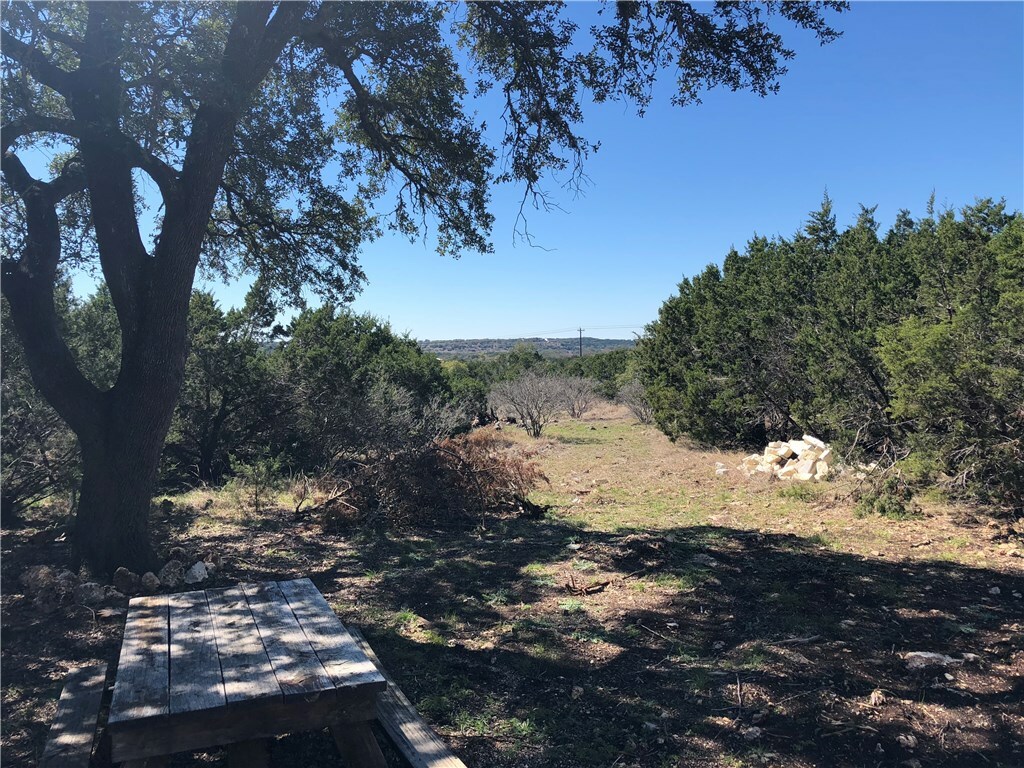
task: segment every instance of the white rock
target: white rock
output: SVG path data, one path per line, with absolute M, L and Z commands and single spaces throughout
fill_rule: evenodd
M 778 471 L 777 475 L 781 478 L 786 479 L 793 477 L 798 473 L 798 468 L 796 463 L 791 461 Z
M 996 586 L 989 589 L 988 593 L 992 595 L 997 596 L 1001 594 L 1001 589 L 997 586 Z
M 801 440 L 791 440 L 788 444 L 790 448 L 795 454 L 799 456 L 811 446 L 809 444 Z
M 761 728 L 754 726 L 741 729 L 741 734 L 744 739 L 748 741 L 754 741 L 761 738 L 763 732 Z
M 824 478 L 829 472 L 829 466 L 825 461 L 818 460 L 815 465 L 815 473 L 817 478 L 820 479 Z
M 832 452 L 831 448 L 826 448 L 820 455 L 818 459 L 820 461 L 825 462 L 830 465 L 834 463 L 834 456 Z
M 909 652 L 904 655 L 904 661 L 906 662 L 908 669 L 921 669 L 933 666 L 958 666 L 963 664 L 963 660 L 959 660 L 943 654 L 932 652 Z
M 805 434 L 802 436 L 802 440 L 810 445 L 823 450 L 827 448 L 827 444 L 823 441 L 811 435 Z
M 206 565 L 203 561 L 197 561 L 184 575 L 184 581 L 188 584 L 193 584 L 201 582 L 208 578 L 208 573 Z

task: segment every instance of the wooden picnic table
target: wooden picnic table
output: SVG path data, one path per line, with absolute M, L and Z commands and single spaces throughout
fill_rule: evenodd
M 107 724 L 114 762 L 151 766 L 173 753 L 227 745 L 230 764 L 255 768 L 268 762 L 267 738 L 282 734 L 328 727 L 348 765 L 381 768 L 387 766 L 369 725 L 376 716 L 377 697 L 388 684 L 309 579 L 300 579 L 131 599 Z

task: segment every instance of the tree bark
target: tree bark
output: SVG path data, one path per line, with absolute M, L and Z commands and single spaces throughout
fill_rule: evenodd
M 98 573 L 112 574 L 117 567 L 124 566 L 139 573 L 157 569 L 158 562 L 150 543 L 151 494 L 156 482 L 161 452 L 175 399 L 154 391 L 147 397 L 122 398 L 112 389 L 108 394 L 108 412 L 95 434 L 80 435 L 83 469 L 81 493 L 74 529 L 74 557 L 76 564 L 85 562 Z

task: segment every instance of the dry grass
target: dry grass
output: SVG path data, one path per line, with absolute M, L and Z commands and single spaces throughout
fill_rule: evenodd
M 636 425 L 624 411 L 607 405 L 582 420 L 551 424 L 538 442 L 505 425 L 501 437 L 533 446 L 550 483 L 533 494 L 534 502 L 555 505 L 545 520 L 488 519 L 485 528 L 325 531 L 311 521 L 294 522 L 292 498 L 282 494 L 279 508 L 259 517 L 241 515 L 228 493 L 199 491 L 176 497 L 174 511 L 155 526 L 164 546 L 181 545 L 193 555 L 215 550 L 226 562 L 214 585 L 310 575 L 345 621 L 363 627 L 380 656 L 424 715 L 471 766 L 660 768 L 700 766 L 911 766 L 1024 765 L 1024 722 L 1020 694 L 1024 671 L 1024 602 L 1014 596 L 1024 583 L 1019 532 L 937 499 L 921 500 L 921 519 L 855 518 L 848 480 L 801 486 L 715 471 L 716 461 L 735 467 L 742 455 L 671 443 L 654 428 Z M 17 571 L 34 562 L 60 562 L 65 544 L 32 545 L 33 529 L 4 537 L 4 758 L 29 762 L 41 745 L 65 668 L 116 654 L 120 625 L 68 605 L 55 617 L 38 617 L 17 586 Z M 320 733 L 278 740 L 274 765 L 310 768 L 337 764 L 329 739 Z M 945 671 L 908 671 L 900 654 L 910 650 L 977 654 L 979 660 Z M 222 764 L 222 752 L 197 756 L 203 764 Z

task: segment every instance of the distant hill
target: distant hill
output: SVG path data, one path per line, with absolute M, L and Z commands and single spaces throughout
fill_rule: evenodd
M 477 339 L 431 340 L 419 340 L 419 345 L 425 352 L 444 359 L 485 357 L 494 356 L 511 351 L 514 346 L 521 343 L 533 346 L 542 355 L 550 358 L 575 356 L 579 354 L 580 339 L 570 338 Z M 587 355 L 625 348 L 633 348 L 635 340 L 583 337 L 583 354 Z

